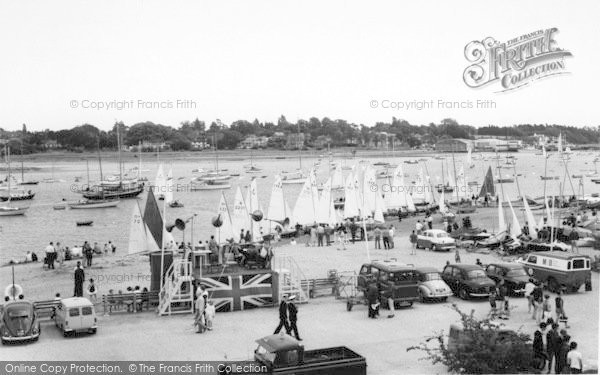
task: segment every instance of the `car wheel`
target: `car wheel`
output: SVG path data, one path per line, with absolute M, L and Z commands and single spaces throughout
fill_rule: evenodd
M 98 333 L 97 332 L 97 328 L 93 328 L 92 330 L 91 328 L 91 333 L 94 334 Z
M 3 345 L 6 345 L 7 343 L 8 342 L 3 339 L 1 341 L 2 346 Z
M 442 297 L 440 300 L 442 303 L 447 301 L 448 297 Z
M 412 307 L 413 305 L 413 301 L 411 301 L 408 303 L 408 307 Z
M 425 301 L 425 297 L 423 292 L 420 288 L 418 293 L 419 295 L 419 301 L 422 303 L 426 302 Z
M 468 300 L 469 299 L 469 295 L 466 289 L 467 288 L 461 288 L 459 291 L 459 297 L 464 300 Z
M 552 292 L 558 292 L 560 289 L 560 284 L 552 277 L 548 279 L 548 289 Z
M 427 251 L 430 251 L 430 248 L 428 244 L 424 249 Z

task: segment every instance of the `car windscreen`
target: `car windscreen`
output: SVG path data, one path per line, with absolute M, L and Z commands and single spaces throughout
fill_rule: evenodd
M 515 269 L 511 269 L 507 272 L 506 276 L 510 277 L 527 276 L 528 276 L 527 272 L 522 268 L 517 268 Z
M 486 276 L 485 272 L 482 270 L 471 270 L 467 272 L 467 275 L 468 279 L 474 279 L 481 278 L 485 278 Z
M 440 280 L 441 278 L 438 272 L 432 272 L 424 275 L 425 276 L 424 279 L 425 281 Z
M 417 279 L 417 275 L 412 271 L 399 271 L 395 272 L 389 274 L 389 280 L 395 283 L 412 282 L 416 281 Z
M 32 313 L 30 308 L 26 306 L 23 306 L 19 307 L 9 307 L 6 312 L 9 318 L 27 318 L 31 317 L 31 313 Z
M 449 236 L 445 233 L 438 233 L 436 236 L 436 237 L 441 238 L 447 237 Z
M 269 352 L 268 350 L 263 347 L 264 346 L 259 345 L 256 351 L 258 355 L 259 354 L 262 355 L 264 358 L 271 362 L 274 362 L 276 357 L 276 353 Z

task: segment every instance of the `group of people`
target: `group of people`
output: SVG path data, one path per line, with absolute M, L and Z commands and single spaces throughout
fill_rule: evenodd
M 374 229 L 374 233 L 375 249 L 381 249 L 381 241 L 383 238 L 383 243 L 384 249 L 388 250 L 394 248 L 394 239 L 395 229 L 393 225 L 390 225 L 389 228 L 384 227 L 382 228 L 378 226 Z
M 213 330 L 213 323 L 216 313 L 216 309 L 214 305 L 212 300 L 210 300 L 208 292 L 203 289 L 202 287 L 198 287 L 196 291 L 195 311 L 194 320 L 194 325 L 196 328 L 196 333 L 203 333 L 208 330 Z
M 58 263 L 61 267 L 65 261 L 70 260 L 79 255 L 75 247 L 71 249 L 67 246 L 63 246 L 60 242 L 50 242 L 45 248 L 44 266 L 48 266 L 48 269 L 55 269 L 55 263 Z M 83 256 L 85 260 L 83 267 L 91 267 L 94 254 L 106 254 L 110 253 L 114 254 L 116 251 L 116 246 L 110 241 L 106 242 L 102 248 L 98 242 L 94 242 L 93 246 L 87 241 L 85 241 L 81 247 L 81 256 Z M 31 261 L 37 261 L 37 255 L 34 253 L 28 252 L 27 259 L 31 257 Z
M 577 342 L 571 340 L 571 336 L 567 333 L 566 329 L 559 330 L 559 324 L 555 322 L 552 318 L 548 318 L 547 321 L 539 323 L 539 329 L 535 331 L 533 342 L 533 357 L 536 368 L 543 371 L 547 367 L 547 373 L 550 374 L 552 370 L 552 365 L 554 362 L 554 372 L 557 374 L 567 373 L 576 374 L 582 373 L 583 367 L 583 362 L 582 355 L 578 350 L 578 346 Z
M 289 335 L 293 334 L 298 341 L 302 341 L 299 335 L 297 325 L 297 320 L 298 310 L 296 305 L 294 302 L 297 295 L 284 295 L 279 307 L 279 324 L 273 334 L 278 334 L 284 327 L 286 332 Z

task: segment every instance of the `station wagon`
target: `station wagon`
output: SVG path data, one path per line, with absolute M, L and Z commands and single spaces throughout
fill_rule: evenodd
M 413 266 L 395 262 L 381 261 L 373 261 L 372 263 L 364 264 L 360 270 L 357 281 L 357 289 L 366 293 L 369 283 L 376 282 L 384 306 L 387 306 L 387 299 L 391 297 L 394 301 L 394 305 L 407 305 L 411 306 L 413 302 L 419 299 L 417 275 Z
M 532 252 L 517 261 L 524 265 L 529 275 L 539 281 L 547 284 L 549 290 L 555 292 L 561 290 L 565 290 L 571 292 L 577 292 L 582 285 L 587 283 L 591 286 L 591 261 L 589 256 L 559 251 L 544 251 L 542 252 Z

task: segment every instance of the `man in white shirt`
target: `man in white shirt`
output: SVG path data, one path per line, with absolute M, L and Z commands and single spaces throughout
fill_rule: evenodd
M 420 235 L 423 228 L 423 226 L 420 221 L 421 220 L 418 220 L 415 227 L 417 234 L 418 235 Z
M 570 368 L 570 374 L 581 374 L 583 366 L 582 361 L 582 356 L 580 352 L 576 350 L 577 348 L 577 342 L 571 342 L 570 346 L 570 350 L 567 355 L 567 363 Z
M 531 307 L 535 307 L 533 303 L 533 297 L 532 293 L 535 288 L 535 286 L 531 280 L 530 278 L 529 282 L 526 283 L 525 288 L 525 295 L 528 301 L 528 313 L 531 313 Z
M 56 255 L 56 250 L 53 244 L 53 242 L 50 242 L 48 246 L 45 249 L 46 256 L 46 260 L 49 269 L 54 269 L 54 262 Z

